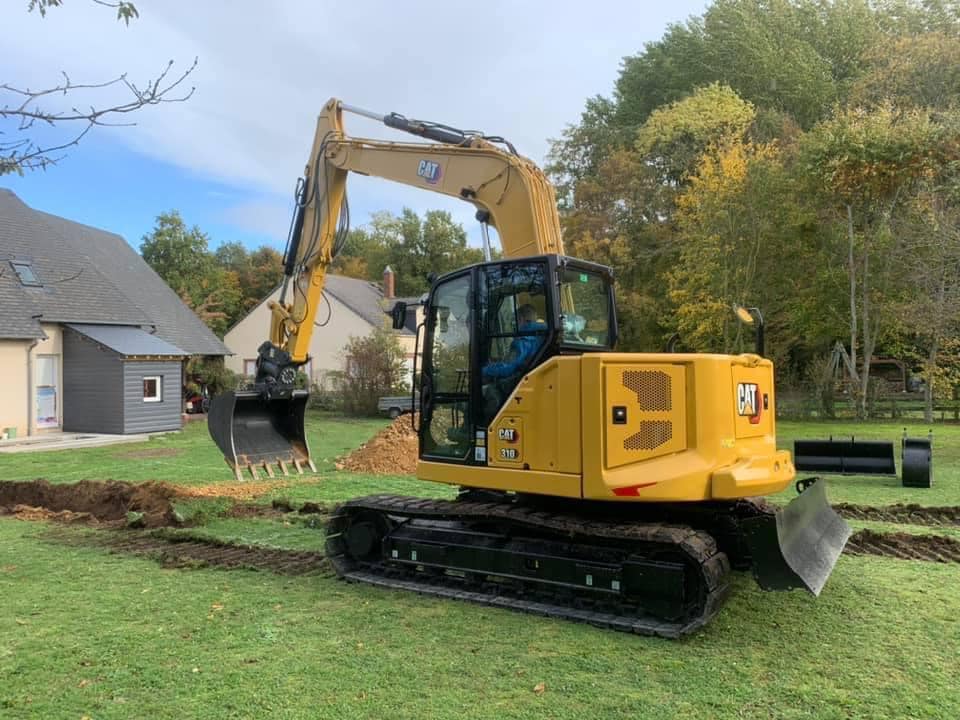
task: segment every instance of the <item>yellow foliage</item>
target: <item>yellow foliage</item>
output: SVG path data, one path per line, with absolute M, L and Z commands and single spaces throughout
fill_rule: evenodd
M 758 237 L 756 224 L 752 219 L 758 213 L 747 187 L 748 176 L 754 163 L 778 160 L 778 148 L 773 144 L 757 144 L 734 137 L 710 146 L 699 160 L 696 173 L 690 180 L 686 189 L 678 198 L 676 219 L 681 245 L 679 261 L 668 275 L 669 297 L 674 307 L 674 320 L 687 345 L 700 351 L 730 351 L 739 340 L 740 328 L 732 320 L 731 305 L 750 303 L 759 254 L 765 238 Z

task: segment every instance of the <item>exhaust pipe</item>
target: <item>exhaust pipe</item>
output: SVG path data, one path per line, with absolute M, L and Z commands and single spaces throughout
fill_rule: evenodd
M 272 465 L 277 465 L 284 476 L 289 474 L 289 465 L 302 475 L 304 464 L 313 472 L 317 470 L 311 458 L 305 434 L 304 419 L 309 393 L 304 390 L 293 390 L 280 396 L 270 396 L 260 391 L 227 391 L 212 398 L 208 415 L 208 430 L 217 447 L 221 450 L 227 463 L 233 468 L 237 481 L 243 481 L 243 470 L 248 469 L 254 479 L 259 480 L 258 468 L 262 468 L 270 478 L 275 477 Z

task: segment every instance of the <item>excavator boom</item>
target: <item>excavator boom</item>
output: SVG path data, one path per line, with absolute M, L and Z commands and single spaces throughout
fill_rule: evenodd
M 279 301 L 270 303 L 271 319 L 268 338 L 258 349 L 256 378 L 248 389 L 224 392 L 212 400 L 208 420 L 211 435 L 239 480 L 244 469 L 257 477 L 260 469 L 272 477 L 274 470 L 314 468 L 302 422 L 309 394 L 295 387 L 298 369 L 307 362 L 316 314 L 321 302 L 327 270 L 345 240 L 348 229 L 347 179 L 349 172 L 378 177 L 472 202 L 482 223 L 498 230 L 504 256 L 519 257 L 541 253 L 563 254 L 563 247 L 553 188 L 536 164 L 520 155 L 504 139 L 430 122 L 410 119 L 396 113 L 378 114 L 330 99 L 320 113 L 308 162 L 295 192 L 295 210 L 284 258 L 284 279 Z M 384 126 L 421 137 L 431 142 L 395 142 L 346 136 L 343 125 L 344 111 L 381 122 Z

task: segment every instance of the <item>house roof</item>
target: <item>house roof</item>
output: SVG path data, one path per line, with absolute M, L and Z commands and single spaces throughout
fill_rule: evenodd
M 323 292 L 335 298 L 374 327 L 389 328 L 388 315 L 396 299 L 386 300 L 379 285 L 371 281 L 326 273 Z M 228 333 L 247 317 L 258 307 L 269 300 L 276 300 L 279 296 L 280 287 L 278 286 L 234 324 L 227 332 Z M 399 333 L 404 334 L 412 334 L 411 329 L 405 328 Z M 321 309 L 317 317 L 322 319 L 326 310 Z
M 192 355 L 229 355 L 229 350 L 181 300 L 121 236 L 32 209 L 9 190 L 0 188 L 0 268 L 4 271 L 0 281 L 0 337 L 40 337 L 39 322 L 106 324 L 153 327 L 158 337 Z M 8 261 L 19 259 L 30 261 L 42 287 L 22 286 Z
M 332 274 L 328 274 L 325 280 L 324 291 L 337 299 L 372 325 L 382 327 L 385 321 L 385 312 L 381 304 L 383 297 L 382 288 L 370 281 Z
M 110 349 L 127 356 L 185 356 L 189 354 L 155 335 L 146 332 L 139 327 L 112 325 L 80 324 L 72 323 L 66 326 Z

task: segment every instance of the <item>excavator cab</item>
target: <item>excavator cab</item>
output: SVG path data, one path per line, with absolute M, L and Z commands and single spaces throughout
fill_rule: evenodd
M 525 374 L 552 356 L 563 353 L 612 351 L 617 336 L 611 270 L 605 266 L 555 255 L 479 264 L 444 276 L 435 282 L 427 307 L 425 349 L 420 380 L 421 427 L 420 432 L 421 456 L 446 462 L 486 465 L 486 449 L 481 441 L 490 421 L 496 416 Z

